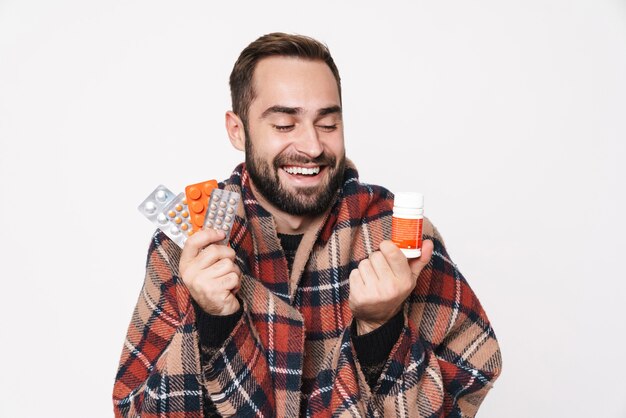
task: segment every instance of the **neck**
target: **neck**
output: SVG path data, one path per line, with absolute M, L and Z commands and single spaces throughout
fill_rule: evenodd
M 308 215 L 295 215 L 289 214 L 279 209 L 267 200 L 258 190 L 254 185 L 252 181 L 250 181 L 250 185 L 259 204 L 273 216 L 276 224 L 276 229 L 278 233 L 287 234 L 304 234 L 317 219 L 324 215 L 318 215 L 314 216 Z

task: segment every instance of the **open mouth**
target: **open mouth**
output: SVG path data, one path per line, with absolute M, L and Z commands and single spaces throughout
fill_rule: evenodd
M 315 176 L 319 174 L 321 170 L 320 166 L 307 167 L 299 166 L 283 166 L 282 169 L 289 174 L 294 175 L 305 176 L 310 177 Z

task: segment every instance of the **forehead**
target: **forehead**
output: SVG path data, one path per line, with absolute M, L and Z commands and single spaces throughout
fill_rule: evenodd
M 251 112 L 264 110 L 269 107 L 279 105 L 289 107 L 298 107 L 313 111 L 327 107 L 340 105 L 339 90 L 332 72 L 326 63 L 320 60 L 310 60 L 294 57 L 284 57 L 280 56 L 264 58 L 258 62 L 253 75 L 253 83 L 255 94 L 255 98 L 251 104 Z

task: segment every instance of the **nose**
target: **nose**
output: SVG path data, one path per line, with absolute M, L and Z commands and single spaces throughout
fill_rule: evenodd
M 323 153 L 323 147 L 319 139 L 318 133 L 314 126 L 310 126 L 303 130 L 300 136 L 296 139 L 295 143 L 295 147 L 298 152 L 303 154 L 313 159 L 319 156 Z

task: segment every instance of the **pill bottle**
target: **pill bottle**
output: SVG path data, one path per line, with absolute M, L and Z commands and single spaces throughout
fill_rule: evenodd
M 392 221 L 392 240 L 401 250 L 407 258 L 416 258 L 421 255 L 422 239 L 423 211 L 423 206 L 424 200 L 422 194 L 411 192 L 395 193 Z

